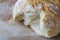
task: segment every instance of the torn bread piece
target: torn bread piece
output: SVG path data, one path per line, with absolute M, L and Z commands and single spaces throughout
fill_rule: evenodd
M 25 20 L 23 21 L 25 25 L 30 25 L 31 28 L 37 33 L 42 36 L 47 37 L 45 38 L 50 38 L 56 36 L 60 31 L 59 32 L 60 24 L 59 26 L 60 22 L 60 17 L 59 19 L 60 15 L 59 13 L 60 13 L 59 9 L 60 10 L 58 6 L 56 5 L 54 4 L 56 3 L 48 2 L 43 2 L 45 1 L 41 2 L 40 0 L 24 0 L 26 1 L 22 0 L 18 0 L 14 7 L 13 12 L 13 21 L 16 21 Z

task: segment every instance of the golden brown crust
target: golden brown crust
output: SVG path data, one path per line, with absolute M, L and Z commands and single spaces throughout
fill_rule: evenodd
M 60 5 L 60 0 L 40 0 L 43 1 L 50 2 Z
M 55 21 L 57 17 L 53 14 L 49 12 L 47 12 L 46 11 L 45 16 L 43 20 L 44 24 L 48 23 L 50 23 L 48 22 L 53 20 L 56 24 L 56 21 Z
M 42 2 L 39 0 L 28 0 L 27 2 L 33 6 L 34 7 L 38 4 Z
M 42 1 L 42 3 L 47 2 L 51 2 L 55 4 L 60 5 L 60 0 L 27 0 L 28 3 L 33 5 L 34 6 L 37 4 L 41 3 Z
M 60 14 L 60 11 L 59 10 L 60 10 L 60 6 L 57 4 L 58 3 L 58 1 L 60 2 L 59 0 L 56 1 L 56 0 L 54 1 L 54 0 L 27 0 L 27 2 L 33 6 L 34 9 L 36 7 L 36 5 L 38 5 L 38 4 L 42 4 L 43 6 L 42 7 L 41 10 L 45 11 L 45 10 L 47 10 L 57 15 L 59 15 L 60 16 L 59 14 Z M 47 6 L 48 4 L 49 6 Z M 57 2 L 57 3 L 56 3 Z
M 45 5 L 45 9 L 49 11 L 57 16 L 60 16 L 60 7 L 58 5 L 51 2 L 46 2 Z

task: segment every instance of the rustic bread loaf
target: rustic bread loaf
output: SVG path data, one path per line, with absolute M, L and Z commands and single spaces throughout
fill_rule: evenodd
M 60 10 L 59 12 L 60 8 L 59 6 L 60 4 L 59 3 L 60 1 L 58 0 L 57 1 L 55 0 L 56 1 L 50 0 L 18 0 L 15 5 L 13 11 L 13 20 L 14 22 L 22 20 L 25 20 L 23 21 L 25 25 L 30 25 L 30 26 L 34 31 L 40 35 L 45 37 L 50 38 L 57 35 L 60 31 L 59 32 L 60 24 L 60 17 L 59 19 L 60 15 Z M 58 2 L 58 1 L 59 1 L 59 2 Z

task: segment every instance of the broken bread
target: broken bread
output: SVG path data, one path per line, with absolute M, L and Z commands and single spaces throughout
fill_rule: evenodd
M 59 13 L 60 13 L 59 9 L 60 11 L 60 7 L 58 6 L 59 5 L 52 2 L 45 1 L 37 0 L 18 0 L 15 5 L 13 9 L 13 20 L 14 22 L 22 20 L 25 20 L 22 22 L 26 25 L 30 25 L 31 28 L 37 33 L 42 36 L 47 37 L 45 38 L 50 38 L 56 36 L 60 31 L 59 32 L 60 24 L 59 26 L 60 22 L 60 17 L 59 19 L 60 15 Z

